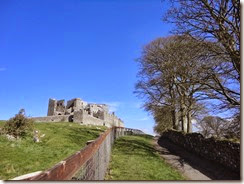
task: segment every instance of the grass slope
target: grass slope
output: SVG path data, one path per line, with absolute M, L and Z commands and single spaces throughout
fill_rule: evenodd
M 126 136 L 116 140 L 115 144 L 112 151 L 112 156 L 107 176 L 106 177 L 107 180 L 184 180 L 183 176 L 180 175 L 178 171 L 177 171 L 172 168 L 161 159 L 159 155 L 153 147 L 152 142 L 152 136 L 146 135 L 142 135 L 140 136 Z
M 9 141 L 5 136 L 0 136 L 0 180 L 10 179 L 17 176 L 41 170 L 45 170 L 53 166 L 53 165 L 66 158 L 86 145 L 86 142 L 97 138 L 101 132 L 105 130 L 105 127 L 100 127 L 101 131 L 94 126 L 90 127 L 82 126 L 78 124 L 72 123 L 35 123 L 35 130 L 39 130 L 41 135 L 45 134 L 40 143 L 34 143 L 31 137 L 26 139 L 15 141 Z M 2 127 L 4 123 L 0 121 L 0 127 Z

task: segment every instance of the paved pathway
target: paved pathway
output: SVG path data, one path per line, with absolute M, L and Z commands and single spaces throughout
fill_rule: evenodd
M 180 147 L 173 144 L 166 139 L 159 139 L 159 141 L 156 137 L 154 140 L 154 144 L 155 148 L 159 151 L 161 156 L 165 159 L 165 161 L 177 169 L 189 180 L 238 180 L 241 178 L 238 174 L 231 171 L 227 169 L 222 166 L 215 164 L 214 163 L 203 158 L 193 154 L 187 151 Z

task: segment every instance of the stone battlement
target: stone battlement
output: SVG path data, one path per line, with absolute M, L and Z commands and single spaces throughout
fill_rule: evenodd
M 37 117 L 31 118 L 36 122 L 58 122 L 62 121 L 73 122 L 89 125 L 97 125 L 111 127 L 113 126 L 124 127 L 124 122 L 113 113 L 109 113 L 109 107 L 105 104 L 100 104 L 88 103 L 84 101 L 83 101 L 79 98 L 75 98 L 70 100 L 65 105 L 65 100 L 61 100 L 49 99 L 48 112 L 46 117 Z

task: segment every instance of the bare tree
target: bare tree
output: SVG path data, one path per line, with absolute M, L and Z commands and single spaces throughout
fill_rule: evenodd
M 225 128 L 227 121 L 219 117 L 215 116 L 205 116 L 202 121 L 199 122 L 199 128 L 201 133 L 206 137 L 210 137 L 214 136 L 218 138 L 223 137 Z
M 225 132 L 225 136 L 226 138 L 230 138 L 239 139 L 240 141 L 241 131 L 240 125 L 241 123 L 241 119 L 240 114 L 236 114 L 232 120 L 231 120 L 229 125 L 227 126 L 229 127 L 226 127 Z
M 170 71 L 170 68 L 165 68 L 164 61 L 166 60 L 162 60 L 163 52 L 161 52 L 161 48 L 169 42 L 171 38 L 166 38 L 164 39 L 158 39 L 149 44 L 145 47 L 141 57 L 138 61 L 140 65 L 140 70 L 137 76 L 141 78 L 136 85 L 136 92 L 138 96 L 146 99 L 144 106 L 146 110 L 151 111 L 155 111 L 155 107 L 156 108 L 160 106 L 165 106 L 172 110 L 173 126 L 176 130 L 178 127 L 178 119 L 176 115 L 176 100 L 177 100 L 175 87 L 173 85 L 173 78 L 166 75 L 167 71 Z
M 240 116 L 236 116 L 233 120 L 228 120 L 221 118 L 217 116 L 206 116 L 199 122 L 198 122 L 197 126 L 200 131 L 205 137 L 209 137 L 226 138 L 232 138 L 239 139 L 240 137 Z
M 178 34 L 186 34 L 191 36 L 196 39 L 203 40 L 207 40 L 212 42 L 216 42 L 216 45 L 212 44 L 207 44 L 210 42 L 201 42 L 206 44 L 206 48 L 210 49 L 215 55 L 219 56 L 220 62 L 216 60 L 210 66 L 206 66 L 205 72 L 208 72 L 208 79 L 211 75 L 211 82 L 204 83 L 209 87 L 211 92 L 208 94 L 208 98 L 217 99 L 223 102 L 220 108 L 239 108 L 240 104 L 240 1 L 236 0 L 171 0 L 172 4 L 171 7 L 164 17 L 164 21 L 176 24 L 174 32 Z
M 203 62 L 202 56 L 209 55 L 209 50 L 205 49 L 205 45 L 198 43 L 200 42 L 187 36 L 173 36 L 166 38 L 160 38 L 148 44 L 144 49 L 142 56 L 138 61 L 140 65 L 140 70 L 138 76 L 140 78 L 136 86 L 136 92 L 141 98 L 146 98 L 145 107 L 149 111 L 157 107 L 168 107 L 172 112 L 172 116 L 173 128 L 179 129 L 179 122 L 181 122 L 181 129 L 186 132 L 191 132 L 192 115 L 199 99 L 204 98 L 205 93 L 202 92 L 207 90 L 206 85 L 200 82 L 208 79 L 206 72 L 203 71 L 203 67 L 207 64 Z M 209 56 L 207 60 L 215 59 L 213 56 Z

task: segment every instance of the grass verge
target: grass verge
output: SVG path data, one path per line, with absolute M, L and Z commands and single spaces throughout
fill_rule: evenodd
M 87 141 L 90 140 L 96 139 L 102 131 L 103 132 L 106 128 L 104 127 L 99 127 L 102 129 L 98 129 L 94 126 L 89 127 L 80 125 L 75 123 L 63 123 L 34 123 L 35 130 L 39 130 L 41 135 L 45 134 L 40 143 L 34 143 L 32 138 L 28 138 L 15 141 L 10 141 L 4 136 L 0 136 L 0 180 L 4 180 L 9 179 L 25 174 L 32 172 L 48 169 L 60 161 L 66 158 L 80 149 L 85 146 Z M 3 126 L 4 122 L 0 122 L 0 128 Z
M 184 177 L 177 171 L 171 167 L 162 160 L 157 152 L 153 147 L 152 142 L 153 137 L 148 135 L 139 135 L 137 136 L 126 136 L 119 139 L 114 144 L 112 152 L 112 156 L 107 175 L 106 176 L 106 180 L 184 180 Z

